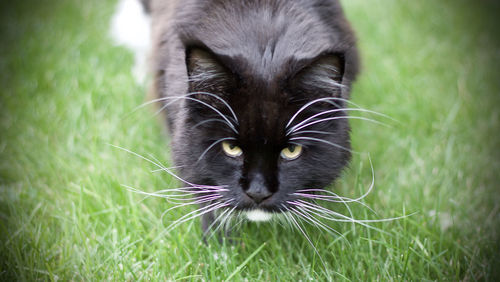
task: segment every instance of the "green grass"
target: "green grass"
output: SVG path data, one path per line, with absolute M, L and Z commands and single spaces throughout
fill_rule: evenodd
M 367 108 L 388 114 L 399 121 L 389 129 L 365 122 L 353 122 L 353 143 L 356 151 L 370 152 L 375 170 L 376 188 L 365 200 L 378 216 L 361 206 L 351 206 L 357 218 L 382 218 L 417 213 L 405 219 L 374 225 L 385 233 L 350 224 L 332 225 L 345 235 L 346 241 L 308 227 L 307 231 L 326 264 L 326 269 L 301 233 L 276 225 L 246 224 L 241 229 L 237 243 L 203 245 L 198 220 L 184 224 L 166 235 L 163 231 L 170 221 L 193 209 L 187 208 L 174 212 L 162 221 L 160 213 L 171 205 L 157 198 L 146 199 L 123 188 L 124 184 L 152 191 L 180 185 L 173 178 L 161 173 L 150 173 L 154 166 L 107 144 L 114 144 L 169 163 L 168 141 L 161 124 L 149 109 L 133 111 L 145 98 L 146 87 L 135 84 L 130 72 L 133 58 L 127 50 L 113 46 L 107 36 L 108 24 L 115 3 L 97 0 L 78 1 L 44 0 L 40 1 L 5 1 L 0 4 L 0 94 L 0 280 L 222 280 L 327 280 L 494 280 L 499 254 L 500 198 L 498 190 L 500 166 L 500 84 L 500 44 L 496 36 L 498 4 L 486 1 L 380 1 L 344 0 L 344 6 L 359 38 L 363 62 L 363 72 L 353 91 L 353 101 Z M 349 169 L 333 189 L 345 196 L 361 195 L 371 181 L 371 172 L 366 158 L 355 157 Z

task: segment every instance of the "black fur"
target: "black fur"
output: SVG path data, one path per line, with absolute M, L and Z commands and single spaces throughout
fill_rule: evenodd
M 244 1 L 222 0 L 191 0 L 175 1 L 153 0 L 147 5 L 153 18 L 155 91 L 159 97 L 181 96 L 191 92 L 201 91 L 213 93 L 224 99 L 233 108 L 239 122 L 237 135 L 221 122 L 201 122 L 218 117 L 214 111 L 196 101 L 181 99 L 167 106 L 167 121 L 172 138 L 172 148 L 175 164 L 181 167 L 180 175 L 193 183 L 208 185 L 226 185 L 230 188 L 223 199 L 234 199 L 233 205 L 241 209 L 260 208 L 277 213 L 295 190 L 310 188 L 324 188 L 337 177 L 350 158 L 349 152 L 323 143 L 302 140 L 297 142 L 304 146 L 303 154 L 297 160 L 287 161 L 280 157 L 280 151 L 291 143 L 285 134 L 285 126 L 295 112 L 309 101 L 323 97 L 349 98 L 349 89 L 358 71 L 358 55 L 353 34 L 338 2 L 333 0 L 248 0 Z M 320 130 L 332 133 L 327 135 L 309 135 L 349 148 L 349 125 L 345 118 L 311 126 L 309 130 Z M 215 141 L 225 137 L 234 137 L 244 153 L 241 157 L 231 158 L 222 153 L 221 146 L 215 146 L 199 160 L 200 155 Z M 320 83 L 311 83 L 324 65 L 338 70 L 327 78 L 347 86 L 334 88 Z M 205 101 L 230 118 L 229 110 L 218 99 L 200 94 L 191 97 Z M 331 104 L 317 103 L 299 115 L 294 124 L 320 111 L 333 108 Z M 249 189 L 261 189 L 273 195 L 260 203 L 255 202 L 245 192 Z M 208 67 L 222 75 L 188 83 L 189 75 L 202 74 Z M 207 215 L 205 221 L 213 220 L 213 215 Z M 338 101 L 338 107 L 346 107 L 345 103 Z M 347 114 L 338 112 L 328 116 Z

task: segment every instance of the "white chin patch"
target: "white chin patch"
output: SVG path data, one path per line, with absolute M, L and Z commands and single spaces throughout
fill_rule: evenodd
M 259 209 L 253 209 L 255 210 L 248 211 L 246 212 L 246 216 L 248 220 L 256 222 L 261 222 L 268 221 L 272 218 L 273 214 Z

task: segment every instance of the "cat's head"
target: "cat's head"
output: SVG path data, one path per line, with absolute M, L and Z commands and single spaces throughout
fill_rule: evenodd
M 236 209 L 259 213 L 254 219 L 267 219 L 267 213 L 282 212 L 288 201 L 294 200 L 294 193 L 300 190 L 325 188 L 337 177 L 350 159 L 349 126 L 345 109 L 348 105 L 349 88 L 357 70 L 357 55 L 351 32 L 343 21 L 331 26 L 325 19 L 311 18 L 317 22 L 282 23 L 279 17 L 269 24 L 271 30 L 265 31 L 265 23 L 252 21 L 252 17 L 246 14 L 241 18 L 232 20 L 218 16 L 219 23 L 208 19 L 204 26 L 189 25 L 180 36 L 181 42 L 176 50 L 182 50 L 183 68 L 175 68 L 176 72 L 185 71 L 187 82 L 183 93 L 164 93 L 164 95 L 179 102 L 170 106 L 169 120 L 174 137 L 172 143 L 174 158 L 182 177 L 193 183 L 224 188 L 213 192 L 218 195 L 216 200 Z M 161 73 L 168 82 L 168 74 Z

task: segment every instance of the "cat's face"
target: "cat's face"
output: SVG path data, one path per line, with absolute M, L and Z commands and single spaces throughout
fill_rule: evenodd
M 192 183 L 222 187 L 216 191 L 214 200 L 236 209 L 250 211 L 281 212 L 296 195 L 291 195 L 298 190 L 324 188 L 336 178 L 349 160 L 349 129 L 346 110 L 350 84 L 357 73 L 357 53 L 352 33 L 337 2 L 324 0 L 289 1 L 210 1 L 190 0 L 179 6 L 170 17 L 175 24 L 165 26 L 165 31 L 158 34 L 156 54 L 157 70 L 156 88 L 160 96 L 179 100 L 175 103 L 166 105 L 169 126 L 173 137 L 172 144 L 174 160 L 182 176 Z M 165 23 L 160 13 L 158 22 L 161 28 Z
M 192 181 L 199 184 L 226 187 L 219 194 L 224 196 L 217 201 L 229 201 L 230 206 L 247 211 L 280 212 L 297 190 L 323 188 L 336 178 L 349 159 L 349 130 L 344 111 L 345 102 L 341 97 L 342 87 L 341 82 L 343 67 L 342 59 L 338 55 L 326 54 L 305 62 L 289 62 L 289 70 L 269 80 L 235 73 L 232 64 L 244 65 L 240 58 L 224 63 L 214 54 L 197 48 L 188 50 L 187 60 L 190 83 L 188 97 L 185 101 L 186 113 L 182 143 L 175 146 L 182 151 L 181 170 Z M 254 219 L 267 219 L 266 215 Z

